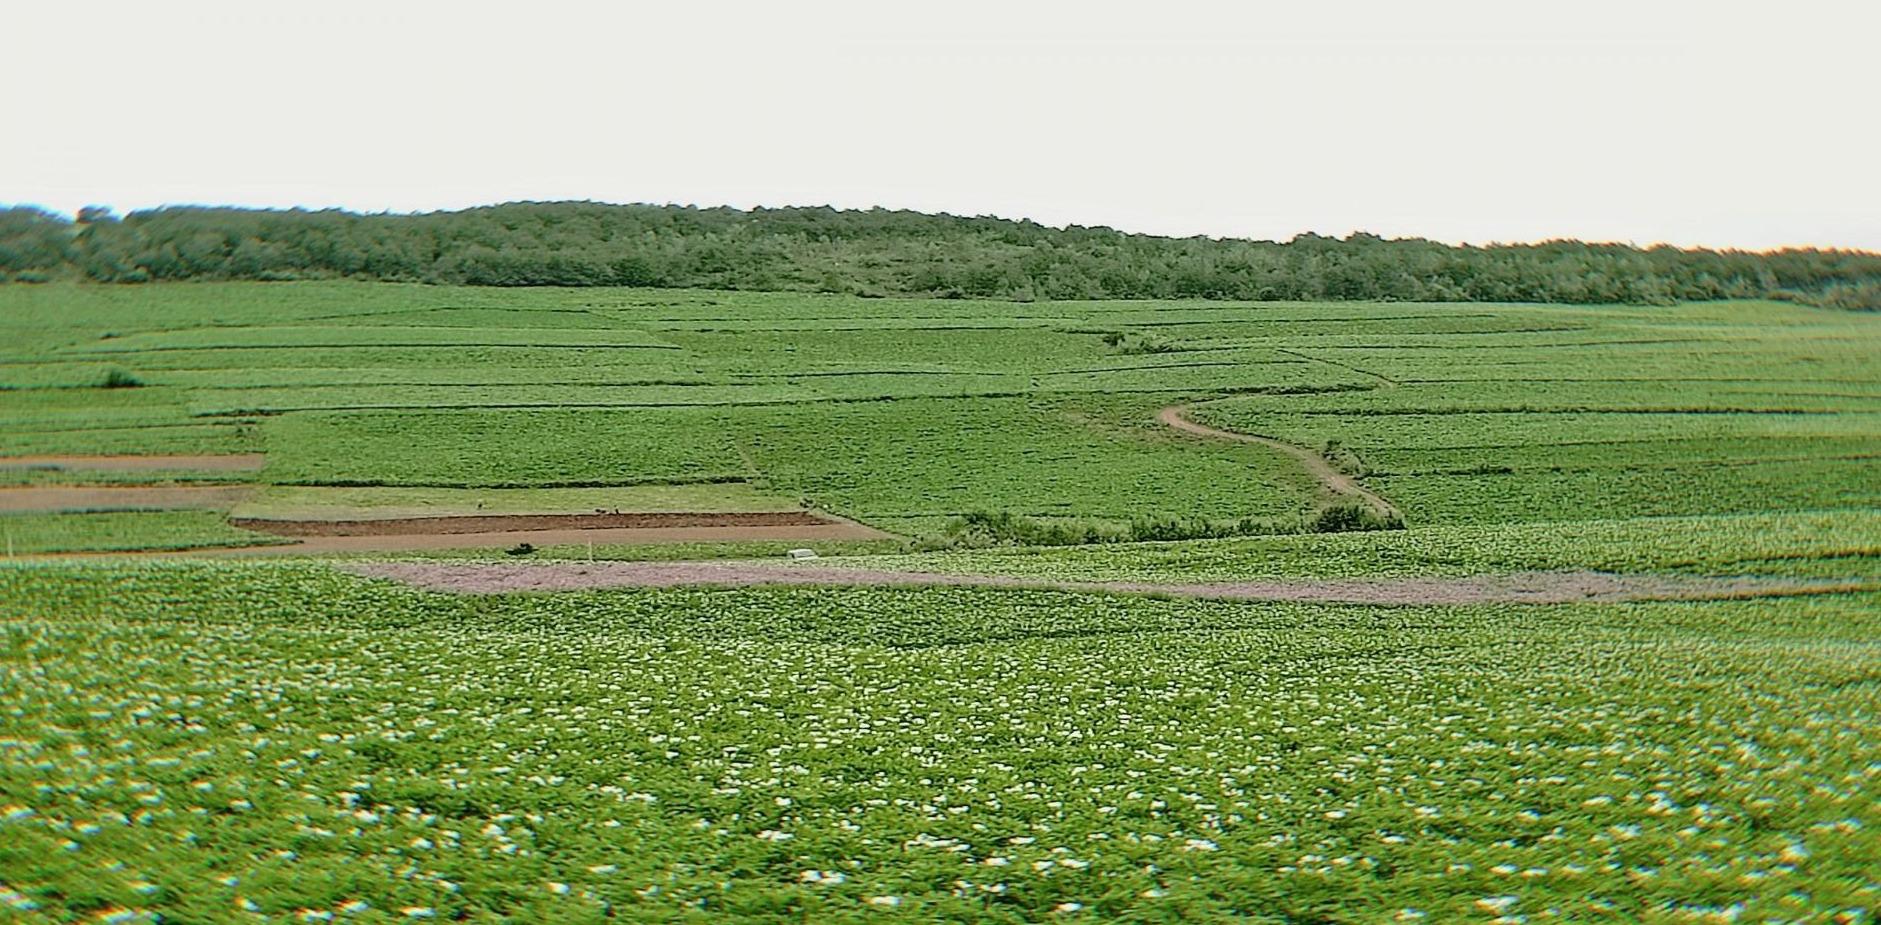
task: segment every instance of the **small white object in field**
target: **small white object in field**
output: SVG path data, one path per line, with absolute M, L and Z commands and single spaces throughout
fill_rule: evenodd
M 790 558 L 800 560 L 813 559 L 818 558 L 817 553 L 813 550 L 806 548 L 790 549 L 787 554 Z

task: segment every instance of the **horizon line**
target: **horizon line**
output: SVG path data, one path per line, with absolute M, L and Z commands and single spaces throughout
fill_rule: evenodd
M 1199 232 L 1182 235 L 1127 230 L 1108 225 L 1071 222 L 1054 224 L 1027 217 L 1014 218 L 993 213 L 967 214 L 882 205 L 840 207 L 828 204 L 738 205 L 589 199 L 514 199 L 463 206 L 404 210 L 394 209 L 370 210 L 341 205 L 256 205 L 232 203 L 168 202 L 118 211 L 115 205 L 93 202 L 81 208 L 103 207 L 120 219 L 136 214 L 168 210 L 187 210 L 292 213 L 336 212 L 357 217 L 411 217 L 459 213 L 521 205 L 587 205 L 609 207 L 677 208 L 704 211 L 726 210 L 749 214 L 762 211 L 827 210 L 836 213 L 892 212 L 935 218 L 1001 221 L 1063 231 L 1076 229 L 1113 232 L 1130 237 L 1285 245 L 1307 236 L 1343 241 L 1364 235 L 1388 242 L 1423 242 L 1458 248 L 1535 247 L 1556 244 L 1626 247 L 1643 251 L 1666 248 L 1687 252 L 1758 255 L 1800 252 L 1881 256 L 1881 250 L 1817 243 L 1791 243 L 1762 248 L 1709 245 L 1684 245 L 1662 240 L 1643 243 L 1633 240 L 1555 237 L 1521 240 L 1450 241 L 1420 236 L 1386 236 L 1355 228 L 1342 236 L 1303 229 L 1286 240 Z M 0 201 L 0 210 L 31 209 L 76 223 L 78 213 L 26 201 Z

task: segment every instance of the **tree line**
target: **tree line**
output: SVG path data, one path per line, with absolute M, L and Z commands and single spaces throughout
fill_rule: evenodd
M 627 286 L 836 292 L 870 296 L 965 297 L 1023 300 L 1150 299 L 1489 301 L 1658 304 L 1729 298 L 1773 297 L 1859 310 L 1881 310 L 1881 253 L 1813 249 L 1749 252 L 1554 241 L 1537 244 L 1461 246 L 1357 233 L 1342 239 L 1306 234 L 1281 242 L 1128 234 L 1104 227 L 1051 228 L 1033 222 L 884 210 L 837 210 L 825 207 L 753 209 L 556 202 L 508 204 L 449 212 L 393 214 L 168 206 L 118 217 L 105 207 L 88 207 L 72 218 L 31 207 L 0 208 L 0 283 L 77 279 L 108 283 L 189 280 L 356 279 L 495 286 Z

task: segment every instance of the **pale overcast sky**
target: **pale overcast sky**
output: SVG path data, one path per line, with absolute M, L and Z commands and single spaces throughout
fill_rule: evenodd
M 0 136 L 0 200 L 70 211 L 91 202 L 126 210 L 173 202 L 425 211 L 520 199 L 903 208 L 1112 226 L 1130 231 L 1285 239 L 1301 231 L 1374 233 L 1476 242 L 1558 237 L 1743 247 L 1814 244 L 1881 249 L 1880 1 L 1664 2 L 1089 2 L 618 3 L 508 2 L 88 2 L 12 3 L 0 11 L 5 136 Z

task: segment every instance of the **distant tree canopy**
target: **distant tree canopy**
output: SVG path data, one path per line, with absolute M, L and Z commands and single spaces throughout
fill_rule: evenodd
M 123 283 L 169 280 L 281 280 L 341 278 L 498 286 L 634 286 L 842 292 L 870 296 L 978 297 L 1012 299 L 1161 299 L 1481 301 L 1656 304 L 1728 298 L 1776 297 L 1850 309 L 1881 310 L 1881 254 L 1814 249 L 1753 253 L 1558 241 L 1531 245 L 1450 246 L 1425 240 L 1301 235 L 1286 243 L 1132 235 L 1101 227 L 1050 228 L 1031 222 L 882 210 L 840 211 L 828 208 L 736 209 L 562 202 L 510 204 L 452 212 L 397 214 L 172 207 L 114 216 L 107 206 L 87 206 L 76 220 L 26 207 L 0 210 L 0 281 L 33 282 L 64 278 Z

